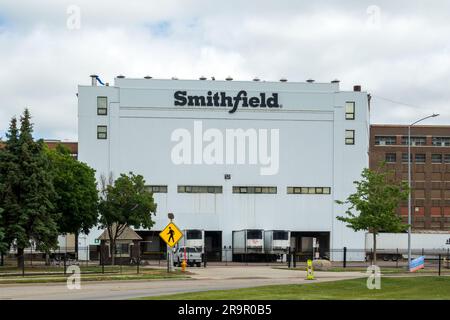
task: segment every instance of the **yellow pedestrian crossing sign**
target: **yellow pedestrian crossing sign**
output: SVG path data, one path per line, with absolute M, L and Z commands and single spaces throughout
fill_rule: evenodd
M 160 232 L 159 236 L 171 247 L 173 247 L 183 236 L 182 232 L 179 229 L 174 223 L 170 222 L 164 229 L 164 230 Z

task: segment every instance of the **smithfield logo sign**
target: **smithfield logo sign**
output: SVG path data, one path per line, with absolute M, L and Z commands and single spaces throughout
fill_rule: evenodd
M 206 96 L 204 95 L 188 95 L 187 91 L 178 91 L 174 92 L 174 105 L 177 106 L 202 107 L 225 107 L 230 108 L 229 113 L 234 113 L 238 108 L 282 108 L 278 101 L 278 93 L 271 93 L 271 95 L 264 93 L 260 93 L 259 96 L 254 96 L 248 97 L 246 90 L 241 90 L 234 96 L 227 95 L 226 92 L 216 92 L 208 91 Z

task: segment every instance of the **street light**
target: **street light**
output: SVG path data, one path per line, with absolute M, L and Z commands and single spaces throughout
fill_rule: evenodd
M 409 223 L 408 232 L 408 269 L 410 268 L 411 262 L 411 226 L 412 222 L 411 213 L 411 162 L 411 127 L 416 124 L 426 119 L 439 116 L 439 114 L 433 114 L 426 117 L 420 119 L 414 122 L 408 126 L 408 184 L 409 188 L 408 201 L 408 225 Z

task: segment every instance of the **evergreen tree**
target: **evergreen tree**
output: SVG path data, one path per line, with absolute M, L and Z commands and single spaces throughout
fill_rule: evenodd
M 44 144 L 42 140 L 34 141 L 32 136 L 33 128 L 29 111 L 26 109 L 20 119 L 20 131 L 17 127 L 17 120 L 13 117 L 7 136 L 6 145 L 0 157 L 0 192 L 1 196 L 0 205 L 3 210 L 2 219 L 5 239 L 8 244 L 14 244 L 17 249 L 18 262 L 19 266 L 23 265 L 23 253 L 25 248 L 30 246 L 31 239 L 36 245 L 38 250 L 46 252 L 57 245 L 58 230 L 56 221 L 59 215 L 55 212 L 53 202 L 56 196 L 54 191 L 48 158 L 44 150 Z

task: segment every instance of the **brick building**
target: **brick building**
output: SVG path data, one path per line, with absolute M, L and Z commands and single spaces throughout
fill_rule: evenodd
M 413 221 L 412 226 L 414 230 L 450 230 L 450 126 L 425 126 L 412 126 L 411 131 L 411 150 L 412 212 Z M 408 127 L 403 125 L 371 125 L 369 159 L 371 169 L 376 168 L 380 161 L 385 161 L 387 169 L 395 170 L 396 180 L 408 181 Z M 408 207 L 406 200 L 399 207 L 398 212 L 407 223 Z

